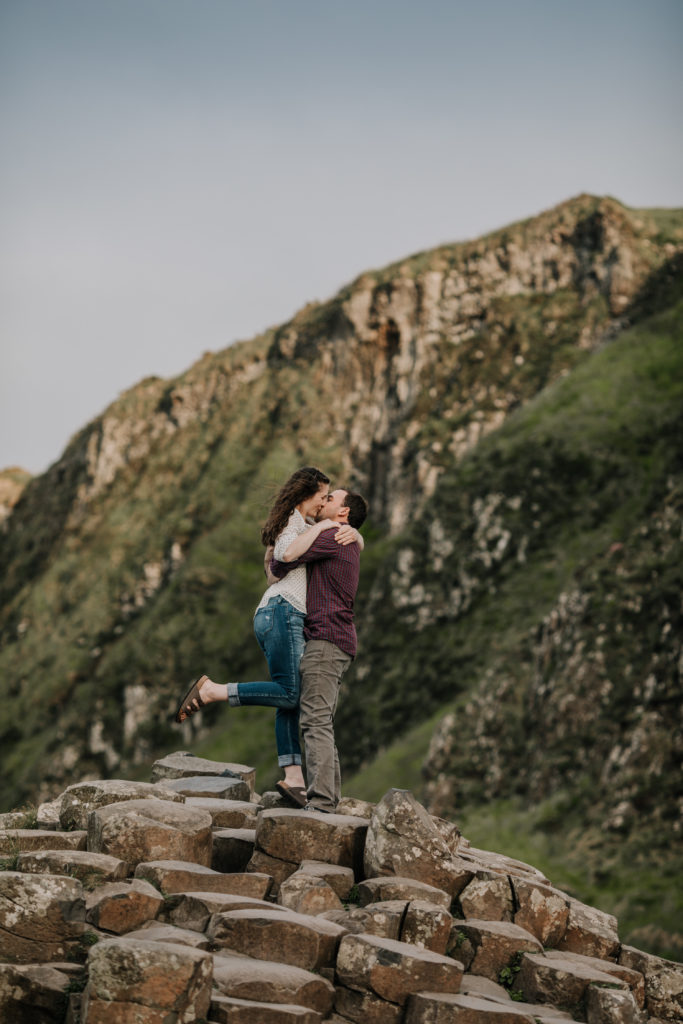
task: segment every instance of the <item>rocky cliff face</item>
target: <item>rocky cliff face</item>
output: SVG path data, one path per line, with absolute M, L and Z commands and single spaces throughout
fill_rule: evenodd
M 177 380 L 143 380 L 79 433 L 49 472 L 29 482 L 0 533 L 2 632 L 0 693 L 13 712 L 0 725 L 6 805 L 51 796 L 71 780 L 133 771 L 178 740 L 167 718 L 187 677 L 206 670 L 217 679 L 258 678 L 263 669 L 249 623 L 262 588 L 258 528 L 276 484 L 300 463 L 320 463 L 337 481 L 361 488 L 372 502 L 358 611 L 361 651 L 338 715 L 340 744 L 347 771 L 362 764 L 416 721 L 442 707 L 467 706 L 467 772 L 450 754 L 454 718 L 440 727 L 428 769 L 433 805 L 507 792 L 512 755 L 517 792 L 529 795 L 594 784 L 616 822 L 625 803 L 623 820 L 672 818 L 674 789 L 660 789 L 678 748 L 664 737 L 672 722 L 662 709 L 680 687 L 674 569 L 657 568 L 658 548 L 640 541 L 660 536 L 676 555 L 675 521 L 681 480 L 680 347 L 681 217 L 674 211 L 631 212 L 613 200 L 582 196 L 531 220 L 472 242 L 438 248 L 361 277 L 327 303 L 306 307 L 289 323 L 252 341 L 203 358 Z M 269 715 L 206 716 L 183 727 L 183 743 L 236 743 L 244 760 L 273 767 Z M 638 773 L 644 758 L 657 749 L 661 772 Z M 506 692 L 523 726 L 512 731 Z M 538 752 L 540 734 L 552 749 L 548 760 Z

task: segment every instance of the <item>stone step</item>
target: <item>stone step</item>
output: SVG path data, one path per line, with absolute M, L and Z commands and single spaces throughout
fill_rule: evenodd
M 621 946 L 618 963 L 640 973 L 645 977 L 645 1007 L 648 1014 L 652 1017 L 670 1021 L 674 1021 L 683 1018 L 683 964 L 661 958 L 626 945 Z
M 361 906 L 371 903 L 399 900 L 410 901 L 416 899 L 422 899 L 450 910 L 452 900 L 450 895 L 444 891 L 428 884 L 408 877 L 383 875 L 383 876 L 367 878 L 358 883 L 358 898 Z
M 252 795 L 254 789 L 255 769 L 249 766 L 228 762 L 218 762 L 197 757 L 184 751 L 176 751 L 153 763 L 150 779 L 153 784 L 164 779 L 174 779 L 198 776 L 237 777 L 246 782 Z
M 248 801 L 251 793 L 250 786 L 240 778 L 236 778 L 210 775 L 198 775 L 196 776 L 186 776 L 176 779 L 164 779 L 159 783 L 159 787 L 185 797 L 208 798 L 236 801 Z
M 314 915 L 332 910 L 343 910 L 342 902 L 329 884 L 320 876 L 307 874 L 300 869 L 281 883 L 278 895 L 278 903 L 283 906 L 296 912 L 310 915 Z
M 328 966 L 334 966 L 337 951 L 340 941 L 347 933 L 345 928 L 328 920 L 295 913 L 278 907 L 265 909 L 241 910 L 218 913 L 212 917 L 206 930 L 207 937 L 217 946 L 237 951 L 260 960 L 278 961 L 308 970 L 315 970 Z
M 259 806 L 246 800 L 228 799 L 209 797 L 188 796 L 185 800 L 186 805 L 206 811 L 211 815 L 213 828 L 255 828 L 259 810 Z
M 485 977 L 493 981 L 498 981 L 502 969 L 508 966 L 513 958 L 522 951 L 542 953 L 542 945 L 533 935 L 511 922 L 467 919 L 453 921 L 448 947 L 449 954 L 456 956 L 462 961 L 467 972 Z
M 270 875 L 253 872 L 222 873 L 203 865 L 173 860 L 160 860 L 140 863 L 135 870 L 135 877 L 145 879 L 158 888 L 165 894 L 198 891 L 248 896 L 255 899 L 264 899 L 272 889 L 273 880 Z
M 88 889 L 97 884 L 125 879 L 129 874 L 129 865 L 116 857 L 101 853 L 95 853 L 82 850 L 50 849 L 21 854 L 17 861 L 17 871 L 38 874 L 65 875 L 79 879 Z
M 155 918 L 164 904 L 164 899 L 152 885 L 140 879 L 134 879 L 129 882 L 112 882 L 99 886 L 86 897 L 85 916 L 87 922 L 104 931 L 119 935 L 135 930 Z
M 88 849 L 94 852 L 107 853 L 135 865 L 143 862 L 163 859 L 189 861 L 210 866 L 212 846 L 212 828 L 210 814 L 181 804 L 155 799 L 144 799 L 112 804 L 95 809 L 89 816 L 88 837 Z
M 627 983 L 634 996 L 639 1007 L 643 1008 L 645 1001 L 645 980 L 643 974 L 638 971 L 621 964 L 563 951 L 546 950 L 545 955 L 549 960 L 565 961 L 578 964 L 613 976 Z
M 354 1024 L 399 1024 L 403 1021 L 404 1007 L 396 1003 L 389 1002 L 370 992 L 352 989 L 337 984 L 335 998 L 335 1010 L 344 1021 L 350 1021 Z
M 558 949 L 604 959 L 617 958 L 620 944 L 617 929 L 617 921 L 615 917 L 598 909 L 586 905 L 575 899 L 569 898 L 569 912 L 565 933 L 557 943 Z
M 0 963 L 0 1020 L 9 1024 L 63 1024 L 66 993 L 71 981 L 70 976 L 51 965 L 21 965 Z
M 190 892 L 170 895 L 163 902 L 163 908 L 159 915 L 159 920 L 180 927 L 201 932 L 205 931 L 212 915 L 224 912 L 244 909 L 285 911 L 276 905 L 262 900 L 238 895 L 209 892 Z
M 514 990 L 521 992 L 526 1000 L 535 1003 L 550 1004 L 568 1009 L 578 1019 L 584 1019 L 582 1007 L 589 986 L 595 984 L 624 990 L 628 989 L 627 982 L 615 975 L 573 959 L 541 954 L 524 953 L 521 958 L 520 970 L 514 983 Z
M 550 1012 L 547 1007 L 517 1003 L 510 1000 L 506 1003 L 488 1000 L 468 995 L 426 991 L 412 995 L 408 1001 L 403 1024 L 565 1024 L 567 1017 Z
M 263 810 L 259 817 L 256 832 L 256 845 L 259 850 L 272 857 L 300 865 L 304 851 L 306 858 L 352 868 L 357 878 L 362 870 L 363 852 L 368 825 L 366 820 L 354 816 L 305 811 L 296 809 L 273 809 Z
M 211 944 L 205 935 L 191 929 L 186 929 L 173 925 L 155 920 L 147 923 L 135 930 L 121 936 L 122 940 L 153 942 L 184 946 L 197 949 L 208 950 Z
M 82 939 L 85 928 L 85 898 L 82 885 L 78 880 L 56 875 L 33 875 L 10 871 L 0 872 L 0 932 L 2 936 L 2 960 L 19 964 L 46 963 L 68 960 L 82 949 Z
M 317 1024 L 323 1020 L 321 1013 L 308 1007 L 282 1003 L 269 1003 L 213 994 L 210 1007 L 210 1019 L 213 1024 Z
M 134 799 L 160 799 L 173 802 L 184 803 L 184 797 L 154 784 L 115 779 L 109 779 L 76 783 L 68 787 L 61 796 L 59 803 L 59 821 L 61 829 L 68 830 L 80 829 L 87 830 L 89 816 L 92 811 L 102 806 Z
M 293 862 L 270 856 L 256 847 L 246 869 L 247 873 L 267 874 L 272 880 L 271 895 L 277 896 L 281 885 L 285 880 L 297 871 L 300 866 L 298 862 Z
M 87 843 L 87 831 L 61 832 L 39 829 L 6 829 L 0 832 L 0 856 L 11 857 L 19 853 L 47 850 L 85 850 Z
M 299 871 L 309 876 L 322 878 L 334 891 L 340 900 L 346 900 L 355 882 L 354 873 L 351 868 L 338 865 L 328 864 L 324 862 L 306 859 L 301 862 Z
M 348 988 L 371 993 L 389 1002 L 403 1005 L 410 994 L 425 990 L 458 992 L 463 974 L 462 964 L 453 959 L 400 942 L 371 935 L 345 935 L 340 944 L 337 959 L 337 981 Z
M 230 953 L 222 952 L 214 954 L 214 986 L 221 994 L 246 1000 L 299 1005 L 315 1010 L 325 1019 L 331 1011 L 334 997 L 334 986 L 321 976 L 291 965 L 254 959 Z

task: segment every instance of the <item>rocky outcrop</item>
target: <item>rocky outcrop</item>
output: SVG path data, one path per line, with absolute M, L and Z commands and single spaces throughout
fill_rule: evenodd
M 271 876 L 248 870 L 217 870 L 204 863 L 178 860 L 178 831 L 201 860 L 214 859 L 210 847 L 225 848 L 225 831 L 205 810 L 162 799 L 138 799 L 131 789 L 128 800 L 95 806 L 88 815 L 87 850 L 64 849 L 59 842 L 69 832 L 53 831 L 54 847 L 19 854 L 16 870 L 0 871 L 0 927 L 3 938 L 0 968 L 0 1019 L 24 1024 L 109 1024 L 113 1022 L 243 1024 L 374 1024 L 565 1024 L 569 1019 L 594 1024 L 645 1024 L 678 1019 L 683 991 L 683 967 L 619 944 L 615 920 L 552 887 L 532 866 L 471 846 L 449 822 L 436 822 L 410 793 L 391 790 L 376 806 L 362 805 L 369 818 L 269 808 L 252 801 L 257 852 L 294 870 L 276 886 Z M 96 851 L 109 823 L 121 860 Z M 467 885 L 453 885 L 453 857 L 467 865 Z M 391 865 L 448 885 L 442 890 L 418 878 L 391 873 Z M 141 854 L 153 848 L 159 859 L 141 862 Z M 365 872 L 380 867 L 384 874 L 366 879 Z M 34 874 L 37 857 L 47 871 Z M 91 794 L 107 788 L 91 782 Z

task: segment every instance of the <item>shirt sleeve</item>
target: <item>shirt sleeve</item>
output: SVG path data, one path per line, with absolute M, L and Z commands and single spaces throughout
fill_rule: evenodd
M 288 524 L 277 537 L 274 548 L 274 559 L 281 561 L 288 548 L 296 538 L 308 528 L 305 524 L 299 526 L 291 520 Z
M 320 533 L 308 549 L 298 559 L 284 564 L 294 567 L 298 565 L 320 560 L 339 557 L 341 546 L 335 540 L 336 530 L 330 529 L 326 529 Z

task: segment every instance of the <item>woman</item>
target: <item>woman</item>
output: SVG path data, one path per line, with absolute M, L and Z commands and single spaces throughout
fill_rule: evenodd
M 301 807 L 307 803 L 305 780 L 302 773 L 299 737 L 299 699 L 300 681 L 299 666 L 304 646 L 303 628 L 306 611 L 306 565 L 301 565 L 267 588 L 256 610 L 254 621 L 255 636 L 267 660 L 271 681 L 217 684 L 204 674 L 197 678 L 179 706 L 174 720 L 182 722 L 208 703 L 219 700 L 228 701 L 231 706 L 265 705 L 276 707 L 275 731 L 279 765 L 284 769 L 285 778 L 276 784 L 279 792 Z M 296 471 L 282 487 L 262 531 L 261 538 L 267 549 L 265 566 L 270 562 L 269 550 L 273 545 L 275 557 L 281 559 L 294 539 L 309 528 L 306 518 L 314 518 L 320 512 L 329 492 L 329 477 L 314 467 L 305 467 Z M 360 534 L 350 526 L 340 526 L 335 536 L 339 543 L 348 544 L 359 540 Z M 311 543 L 319 531 L 318 527 L 311 530 Z

